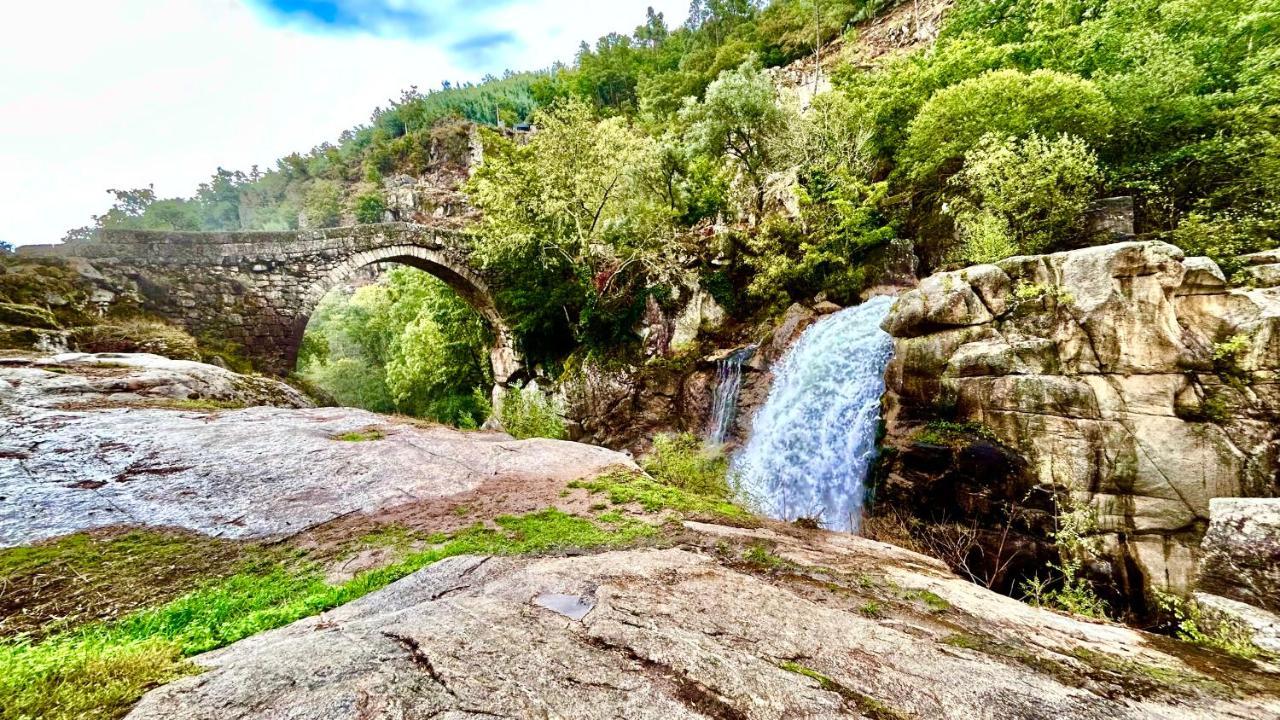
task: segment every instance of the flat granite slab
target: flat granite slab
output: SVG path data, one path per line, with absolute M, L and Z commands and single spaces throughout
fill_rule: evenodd
M 257 407 L 238 410 L 194 410 L 111 406 L 79 410 L 75 403 L 49 404 L 16 387 L 49 386 L 54 375 L 61 401 L 75 401 L 74 380 L 30 366 L 0 368 L 0 431 L 0 547 L 22 545 L 73 532 L 118 525 L 177 527 L 225 538 L 267 538 L 287 536 L 344 515 L 448 497 L 496 480 L 518 487 L 520 482 L 568 481 L 598 474 L 613 466 L 636 467 L 627 456 L 602 448 L 557 440 L 514 440 L 505 434 L 460 431 L 441 426 L 426 426 L 354 409 Z M 337 436 L 365 430 L 376 439 L 345 441 Z

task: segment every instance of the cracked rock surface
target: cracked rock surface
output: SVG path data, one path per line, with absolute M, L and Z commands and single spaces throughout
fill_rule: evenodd
M 901 296 L 883 327 L 895 337 L 895 356 L 886 375 L 890 442 L 909 452 L 917 429 L 931 419 L 980 423 L 996 442 L 1020 455 L 1012 501 L 1034 489 L 1067 488 L 1093 508 L 1119 568 L 1132 567 L 1145 577 L 1125 580 L 1140 595 L 1148 584 L 1185 593 L 1190 587 L 1212 498 L 1280 494 L 1280 288 L 1255 278 L 1255 287 L 1231 287 L 1216 264 L 1208 258 L 1184 258 L 1181 250 L 1163 242 L 1127 242 L 1053 254 L 1009 258 L 995 264 L 936 274 Z M 908 461 L 900 464 L 893 483 L 914 484 Z M 975 497 L 991 491 L 976 479 L 969 489 Z
M 549 558 L 459 557 L 445 560 L 349 605 L 195 658 L 207 671 L 149 692 L 129 716 L 132 720 L 346 719 L 507 718 L 659 719 L 692 718 L 986 718 L 1123 720 L 1130 718 L 1274 718 L 1280 711 L 1276 678 L 1256 668 L 1224 665 L 1224 658 L 1185 657 L 1188 647 L 1119 626 L 1081 621 L 1019 603 L 957 578 L 935 561 L 891 546 L 848 535 L 780 529 L 742 529 L 686 522 L 684 541 L 672 548 L 610 551 L 594 555 Z M 729 548 L 770 547 L 772 569 L 749 565 Z M 579 599 L 577 603 L 546 602 L 548 597 Z
M 466 433 L 440 426 L 421 426 L 354 409 L 304 407 L 306 399 L 278 381 L 242 376 L 211 366 L 146 356 L 61 356 L 44 361 L 0 365 L 0 547 L 22 545 L 69 533 L 116 525 L 184 528 L 217 537 L 248 539 L 287 536 L 339 517 L 456 496 L 495 482 L 517 489 L 525 482 L 562 484 L 616 466 L 635 467 L 626 456 L 600 448 L 552 440 L 516 441 L 501 433 Z M 280 402 L 294 407 L 259 407 L 225 410 L 146 405 L 158 399 L 235 401 L 241 403 Z M 352 432 L 357 442 L 339 439 Z

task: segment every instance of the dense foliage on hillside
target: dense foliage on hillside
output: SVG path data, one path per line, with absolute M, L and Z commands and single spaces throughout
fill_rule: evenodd
M 870 64 L 846 62 L 834 73 L 835 88 L 802 112 L 766 68 L 793 61 L 843 36 L 845 53 L 856 54 L 859 22 L 901 4 L 866 0 L 777 0 L 762 7 L 751 0 L 694 0 L 689 20 L 675 29 L 653 11 L 630 35 L 612 34 L 581 48 L 573 65 L 422 94 L 412 90 L 335 144 L 283 159 L 270 173 L 219 173 L 190 200 L 157 200 L 147 191 L 117 192 L 118 205 L 99 220 L 104 227 L 275 228 L 336 223 L 344 214 L 372 221 L 380 216 L 379 180 L 384 174 L 425 172 L 437 139 L 461 118 L 488 124 L 532 121 L 539 129 L 526 140 L 487 132 L 484 163 L 464 189 L 484 217 L 475 232 L 478 260 L 499 277 L 499 300 L 523 350 L 536 362 L 553 361 L 580 347 L 613 350 L 634 339 L 633 329 L 650 300 L 669 310 L 698 282 L 742 319 L 820 293 L 847 303 L 880 274 L 890 248 L 910 246 L 924 269 L 1088 244 L 1084 211 L 1098 197 L 1125 194 L 1137 198 L 1137 231 L 1219 259 L 1230 273 L 1233 255 L 1275 244 L 1280 222 L 1280 4 L 1275 0 L 957 0 L 934 46 Z
M 1106 194 L 1133 194 L 1139 203 L 1138 232 L 1158 234 L 1193 251 L 1224 257 L 1263 246 L 1275 237 L 1280 189 L 1280 153 L 1277 66 L 1280 61 L 1280 3 L 1269 0 L 1159 2 L 1155 0 L 1053 0 L 1046 2 L 961 0 L 950 12 L 937 46 L 870 73 L 848 68 L 839 74 L 838 87 L 860 108 L 855 121 L 865 128 L 880 174 L 890 178 L 896 197 L 903 198 L 893 213 L 927 256 L 941 257 L 950 238 L 952 221 L 960 220 L 961 229 L 974 224 L 946 211 L 956 197 L 984 204 L 972 167 L 986 164 L 986 174 L 1012 172 L 1030 149 L 1022 146 L 1034 134 L 1051 141 L 1067 135 L 1086 150 L 1061 157 L 1078 179 L 1093 174 L 1079 164 L 1096 165 L 1101 180 L 1082 184 L 1068 181 L 1080 198 Z M 984 221 L 1014 236 L 1019 221 L 1008 211 L 991 207 Z M 1060 208 L 1047 185 L 1030 209 L 1043 220 Z M 1048 246 L 1082 241 L 1060 226 Z M 992 167 L 992 142 L 1006 144 L 1006 159 Z

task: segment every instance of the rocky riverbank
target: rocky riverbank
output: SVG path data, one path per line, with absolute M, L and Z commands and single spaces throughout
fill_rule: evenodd
M 1266 497 L 1279 494 L 1280 446 L 1280 288 L 1276 288 L 1275 255 L 1248 256 L 1234 286 L 1208 258 L 1185 258 L 1179 248 L 1160 242 L 1128 242 L 1042 256 L 1019 257 L 932 276 L 901 297 L 884 326 L 895 338 L 895 355 L 887 375 L 888 454 L 880 500 L 928 521 L 976 528 L 968 548 L 957 548 L 955 562 L 968 562 L 988 578 L 1002 563 L 1011 578 L 1022 565 L 1043 567 L 1045 544 L 1067 497 L 1093 514 L 1104 545 L 1104 560 L 1092 570 L 1114 582 L 1115 594 L 1139 604 L 1151 588 L 1186 592 L 1192 585 L 1212 498 L 1243 496 Z
M 258 718 L 560 717 L 565 718 L 921 718 L 1270 718 L 1280 711 L 1277 677 L 1253 666 L 1114 625 L 1081 621 L 1026 606 L 955 577 L 938 561 L 858 537 L 784 528 L 750 530 L 687 522 L 662 548 L 614 551 L 579 557 L 521 558 L 471 556 L 449 559 L 349 605 L 195 659 L 206 672 L 149 693 L 129 717 L 136 720 Z
M 219 537 L 248 539 L 288 536 L 343 516 L 393 514 L 397 508 L 433 506 L 446 518 L 449 508 L 479 494 L 500 497 L 522 487 L 529 495 L 505 509 L 514 512 L 547 506 L 567 482 L 615 468 L 636 469 L 626 456 L 601 448 L 552 440 L 516 441 L 502 433 L 465 433 L 441 426 L 345 408 L 312 408 L 304 396 L 280 381 L 237 374 L 214 366 L 144 355 L 69 354 L 42 358 L 14 356 L 0 366 L 0 546 L 21 545 L 60 535 L 108 526 L 177 527 Z

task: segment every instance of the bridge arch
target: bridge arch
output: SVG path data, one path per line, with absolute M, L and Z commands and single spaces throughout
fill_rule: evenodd
M 506 385 L 520 373 L 522 365 L 516 352 L 512 332 L 497 310 L 493 295 L 485 281 L 471 268 L 459 264 L 443 250 L 415 244 L 394 244 L 354 253 L 315 280 L 300 296 L 300 315 L 293 330 L 285 359 L 289 365 L 296 364 L 297 356 L 310 317 L 319 303 L 330 290 L 343 284 L 362 268 L 383 263 L 395 263 L 421 270 L 442 281 L 455 292 L 487 322 L 494 336 L 494 344 L 490 351 L 490 359 L 495 380 L 499 385 Z

